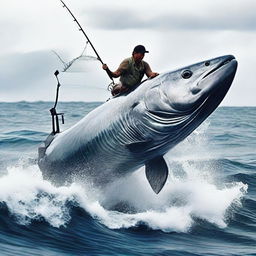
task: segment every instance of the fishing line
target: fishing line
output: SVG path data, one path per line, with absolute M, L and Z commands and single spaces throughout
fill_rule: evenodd
M 85 69 L 84 64 L 82 67 L 78 65 L 77 66 L 78 61 L 98 61 L 98 59 L 96 57 L 92 56 L 86 54 L 86 51 L 88 43 L 87 41 L 86 44 L 82 52 L 78 57 L 74 58 L 70 61 L 68 62 L 64 61 L 62 57 L 55 51 L 54 50 L 52 51 L 57 57 L 63 65 L 63 69 L 62 72 L 74 73 L 77 72 L 86 72 L 86 67 Z
M 63 5 L 63 7 L 67 9 L 67 10 L 73 18 L 74 21 L 74 23 L 75 21 L 79 28 L 79 31 L 81 31 L 87 40 L 88 44 L 89 43 L 97 57 L 97 59 L 102 63 L 100 64 L 104 64 L 104 63 L 96 50 L 94 46 L 87 35 L 82 27 L 74 15 L 64 2 L 65 1 L 60 0 Z M 112 77 L 106 72 L 108 76 L 111 80 L 112 81 L 111 84 L 114 84 L 114 81 Z M 110 87 L 110 86 L 111 85 L 107 86 Z M 72 66 L 72 63 L 71 64 Z

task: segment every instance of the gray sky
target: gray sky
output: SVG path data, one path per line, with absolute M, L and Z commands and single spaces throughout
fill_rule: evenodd
M 143 43 L 150 52 L 145 58 L 154 71 L 161 72 L 168 71 L 200 61 L 226 54 L 233 54 L 237 58 L 239 66 L 234 82 L 222 105 L 235 106 L 256 106 L 256 87 L 254 75 L 256 66 L 256 0 L 136 0 L 125 1 L 121 0 L 65 0 L 66 4 L 73 12 L 94 44 L 104 62 L 108 64 L 111 69 L 115 70 L 123 59 L 130 56 L 134 46 Z M 59 0 L 0 0 L 0 29 L 1 33 L 0 48 L 0 101 L 17 101 L 24 100 L 31 101 L 55 99 L 56 82 L 53 74 L 56 69 L 61 69 L 62 65 L 52 51 L 56 51 L 67 61 L 79 55 L 85 45 L 85 39 L 67 12 L 62 6 Z M 103 101 L 109 96 L 109 92 L 105 89 L 110 82 L 108 77 L 101 68 L 100 62 L 82 62 L 87 72 L 81 73 L 61 73 L 60 78 L 62 85 L 60 95 L 60 101 Z M 88 48 L 88 55 L 93 53 Z

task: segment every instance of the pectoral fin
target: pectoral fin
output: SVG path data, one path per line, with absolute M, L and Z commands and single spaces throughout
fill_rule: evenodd
M 166 163 L 163 157 L 162 156 L 151 160 L 145 165 L 146 176 L 150 185 L 155 193 L 158 194 L 161 190 L 166 182 L 168 175 L 168 168 Z

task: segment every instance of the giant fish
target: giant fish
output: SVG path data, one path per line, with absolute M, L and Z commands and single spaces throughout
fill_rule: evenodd
M 43 173 L 44 177 L 60 185 L 75 181 L 85 181 L 97 186 L 103 187 L 117 179 L 128 175 L 144 165 L 147 179 L 155 193 L 159 193 L 163 187 L 168 177 L 168 167 L 163 156 L 171 149 L 189 135 L 217 108 L 230 88 L 237 69 L 237 62 L 233 55 L 226 55 L 194 64 L 174 71 L 163 73 L 156 77 L 141 84 L 136 90 L 113 98 L 93 110 L 75 125 L 61 133 L 49 137 L 39 151 L 39 166 Z

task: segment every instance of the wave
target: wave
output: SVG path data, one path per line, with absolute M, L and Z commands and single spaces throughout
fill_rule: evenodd
M 104 192 L 88 184 L 78 184 L 74 183 L 69 186 L 56 187 L 48 181 L 43 179 L 42 174 L 37 165 L 21 161 L 18 165 L 8 167 L 6 173 L 0 177 L 0 200 L 7 208 L 19 224 L 28 225 L 32 222 L 43 220 L 56 228 L 66 227 L 72 218 L 72 210 L 74 206 L 82 208 L 93 219 L 111 229 L 132 228 L 144 225 L 151 229 L 167 232 L 189 232 L 198 222 L 202 220 L 222 228 L 226 227 L 233 214 L 234 209 L 239 208 L 248 188 L 246 184 L 239 181 L 220 179 L 216 179 L 216 171 L 220 163 L 228 169 L 238 163 L 227 160 L 212 161 L 212 156 L 206 146 L 208 142 L 204 134 L 210 123 L 206 123 L 197 130 L 186 140 L 177 147 L 171 153 L 166 155 L 167 162 L 171 171 L 167 183 L 159 195 L 154 194 L 145 177 L 144 169 L 142 168 L 130 176 L 112 183 Z M 17 134 L 30 134 L 34 136 L 36 132 L 30 131 L 21 131 Z
M 240 182 L 224 184 L 220 187 L 210 181 L 198 171 L 194 170 L 193 167 L 186 163 L 183 166 L 186 173 L 186 177 L 171 177 L 162 192 L 158 195 L 153 193 L 146 180 L 143 170 L 139 170 L 128 178 L 121 180 L 109 186 L 108 190 L 103 192 L 86 184 L 72 184 L 68 186 L 56 187 L 48 181 L 44 180 L 40 171 L 36 165 L 27 165 L 23 163 L 18 166 L 9 167 L 7 173 L 0 177 L 0 202 L 5 205 L 18 224 L 25 225 L 29 225 L 31 222 L 43 220 L 52 226 L 57 228 L 66 227 L 71 220 L 71 211 L 74 206 L 80 207 L 96 221 L 111 229 L 131 228 L 139 226 L 143 224 L 154 230 L 161 230 L 165 232 L 188 232 L 197 222 L 197 220 L 204 220 L 221 228 L 226 227 L 235 204 L 238 208 L 241 204 L 241 200 L 246 193 L 248 186 Z
M 40 144 L 42 141 L 47 135 L 47 133 L 35 131 L 33 130 L 14 130 L 16 131 L 12 131 L 4 133 L 3 134 L 0 138 L 0 147 L 13 146 L 33 145 Z
M 159 195 L 155 195 L 145 177 L 143 167 L 131 176 L 119 180 L 109 186 L 107 190 L 103 191 L 88 184 L 82 184 L 74 183 L 67 186 L 57 187 L 49 181 L 43 179 L 42 174 L 37 165 L 25 162 L 21 162 L 15 165 L 8 164 L 7 170 L 0 170 L 0 189 L 0 199 L 3 211 L 7 211 L 19 225 L 29 226 L 34 222 L 44 222 L 58 229 L 67 228 L 72 221 L 77 211 L 83 210 L 82 218 L 92 220 L 95 225 L 99 224 L 111 229 L 129 229 L 145 227 L 154 230 L 160 230 L 164 232 L 190 232 L 203 222 L 221 229 L 226 227 L 230 222 L 234 221 L 234 217 L 242 208 L 243 202 L 247 202 L 248 180 L 236 175 L 242 170 L 250 171 L 252 166 L 247 166 L 238 161 L 216 158 L 215 154 L 208 148 L 209 141 L 205 132 L 209 126 L 209 122 L 205 122 L 188 138 L 165 156 L 170 169 L 170 173 L 167 183 Z M 34 145 L 46 134 L 27 130 L 20 130 L 5 134 L 5 145 L 30 143 Z M 219 172 L 224 169 L 225 173 L 219 178 Z
M 4 133 L 4 135 L 9 136 L 36 136 L 41 135 L 46 136 L 47 134 L 45 133 L 32 130 L 19 130 L 17 131 L 12 131 Z
M 32 145 L 38 144 L 42 141 L 38 139 L 19 138 L 15 138 L 11 137 L 13 138 L 6 138 L 1 140 L 0 143 L 0 147 L 10 146 L 14 145 L 21 146 L 29 144 Z

